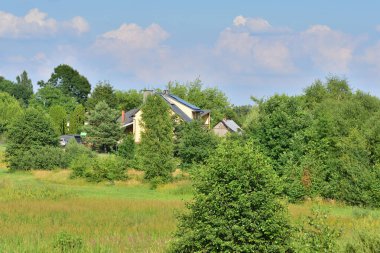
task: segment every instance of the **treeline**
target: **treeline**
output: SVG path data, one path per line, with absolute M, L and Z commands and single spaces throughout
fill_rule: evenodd
M 377 123 L 380 118 L 380 99 L 360 91 L 353 92 L 346 81 L 335 77 L 327 78 L 325 83 L 317 81 L 305 90 L 304 94 L 297 96 L 275 95 L 264 101 L 259 101 L 249 114 L 245 126 L 247 135 L 252 138 L 262 151 L 266 155 L 271 159 L 272 166 L 284 183 L 284 194 L 292 200 L 301 200 L 307 197 L 320 197 L 340 200 L 353 205 L 380 206 L 380 172 L 379 167 L 380 151 L 380 129 Z
M 235 120 L 244 130 L 242 134 L 228 137 L 244 143 L 252 143 L 266 157 L 282 183 L 282 195 L 287 197 L 291 202 L 319 196 L 325 198 L 340 200 L 353 205 L 380 206 L 380 176 L 379 172 L 380 148 L 380 127 L 376 124 L 380 116 L 380 99 L 360 91 L 353 91 L 345 80 L 330 76 L 325 82 L 317 81 L 304 90 L 303 94 L 297 96 L 275 95 L 265 100 L 253 98 L 254 105 L 236 106 L 232 105 L 225 94 L 216 88 L 204 88 L 199 79 L 185 84 L 170 81 L 166 88 L 172 93 L 204 109 L 211 109 L 213 126 L 224 117 Z M 108 82 L 100 82 L 91 90 L 91 85 L 85 77 L 68 65 L 58 65 L 48 80 L 37 82 L 40 87 L 33 95 L 32 84 L 25 71 L 13 82 L 0 77 L 0 133 L 7 133 L 8 139 L 7 155 L 10 167 L 15 169 L 48 168 L 50 163 L 41 160 L 49 158 L 56 160 L 51 167 L 70 166 L 67 162 L 58 162 L 61 156 L 58 151 L 58 135 L 87 133 L 86 141 L 94 151 L 113 153 L 126 160 L 126 167 L 144 170 L 147 179 L 156 182 L 166 182 L 171 179 L 171 174 L 175 168 L 190 169 L 202 164 L 207 164 L 208 158 L 215 150 L 221 140 L 215 136 L 198 122 L 186 123 L 173 119 L 166 104 L 153 96 L 143 105 L 141 92 L 134 90 L 123 91 L 117 90 Z M 122 133 L 117 119 L 121 114 L 121 110 L 127 111 L 134 108 L 142 108 L 145 130 L 140 145 L 135 144 L 132 137 Z M 29 155 L 34 164 L 27 163 L 24 153 Z M 35 151 L 47 146 L 42 152 Z M 37 157 L 44 157 L 38 161 Z

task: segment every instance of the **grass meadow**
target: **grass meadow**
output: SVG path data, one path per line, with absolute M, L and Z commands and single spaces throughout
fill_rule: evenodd
M 176 213 L 183 211 L 185 202 L 191 199 L 192 193 L 191 184 L 188 180 L 184 180 L 158 187 L 154 190 L 150 189 L 149 185 L 142 183 L 140 171 L 129 171 L 130 178 L 127 182 L 105 183 L 96 184 L 77 179 L 69 179 L 70 170 L 20 172 L 9 173 L 2 158 L 4 149 L 0 147 L 0 252 L 164 252 L 176 227 Z M 327 221 L 329 225 L 343 231 L 338 243 L 343 246 L 346 242 L 354 240 L 357 234 L 363 232 L 374 234 L 380 234 L 380 211 L 348 206 L 339 203 L 314 200 L 305 202 L 301 204 L 288 204 L 290 216 L 294 224 L 299 223 L 308 216 L 313 208 L 317 207 L 329 213 Z

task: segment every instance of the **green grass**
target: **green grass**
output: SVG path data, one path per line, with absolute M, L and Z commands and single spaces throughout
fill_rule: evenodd
M 62 252 L 62 247 L 74 245 L 72 252 L 164 252 L 176 227 L 175 213 L 180 212 L 184 209 L 184 202 L 192 198 L 192 188 L 189 181 L 184 180 L 164 185 L 152 190 L 149 185 L 141 182 L 141 175 L 137 172 L 133 172 L 128 182 L 104 183 L 89 183 L 80 179 L 69 179 L 70 170 L 20 172 L 11 173 L 5 168 L 5 164 L 1 162 L 2 152 L 0 152 L 0 205 L 0 252 Z M 338 243 L 343 247 L 348 242 L 354 241 L 358 233 L 364 232 L 375 235 L 380 234 L 380 210 L 346 206 L 342 204 L 333 202 L 309 201 L 300 204 L 288 204 L 292 223 L 296 224 L 311 213 L 311 209 L 317 207 L 329 213 L 328 220 L 329 225 L 343 231 Z

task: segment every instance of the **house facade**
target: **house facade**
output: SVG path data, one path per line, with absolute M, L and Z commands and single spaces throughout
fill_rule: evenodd
M 213 132 L 218 136 L 222 137 L 226 135 L 228 133 L 241 133 L 242 131 L 241 127 L 235 122 L 232 120 L 223 119 L 223 120 L 216 125 L 215 126 L 213 129 Z
M 187 122 L 194 120 L 200 120 L 204 123 L 205 127 L 210 128 L 211 120 L 210 114 L 210 110 L 204 110 L 174 95 L 169 93 L 167 90 L 162 93 L 155 93 L 158 95 L 169 105 L 171 110 L 171 114 L 177 115 L 180 120 Z M 121 120 L 121 126 L 124 130 L 124 132 L 133 134 L 135 142 L 138 143 L 141 141 L 141 134 L 143 130 L 142 123 L 142 112 L 141 108 L 137 108 L 126 112 L 122 111 Z M 154 91 L 144 91 L 144 102 L 148 95 L 152 94 Z

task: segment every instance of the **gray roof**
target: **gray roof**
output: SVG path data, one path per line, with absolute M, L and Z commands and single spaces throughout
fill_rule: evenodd
M 138 108 L 130 110 L 125 113 L 125 118 L 124 122 L 121 122 L 123 127 L 124 126 L 127 125 L 133 122 L 133 118 L 136 113 L 141 109 Z
M 223 124 L 229 129 L 234 132 L 238 132 L 242 131 L 241 127 L 238 125 L 237 124 L 237 123 L 232 120 L 222 120 Z

